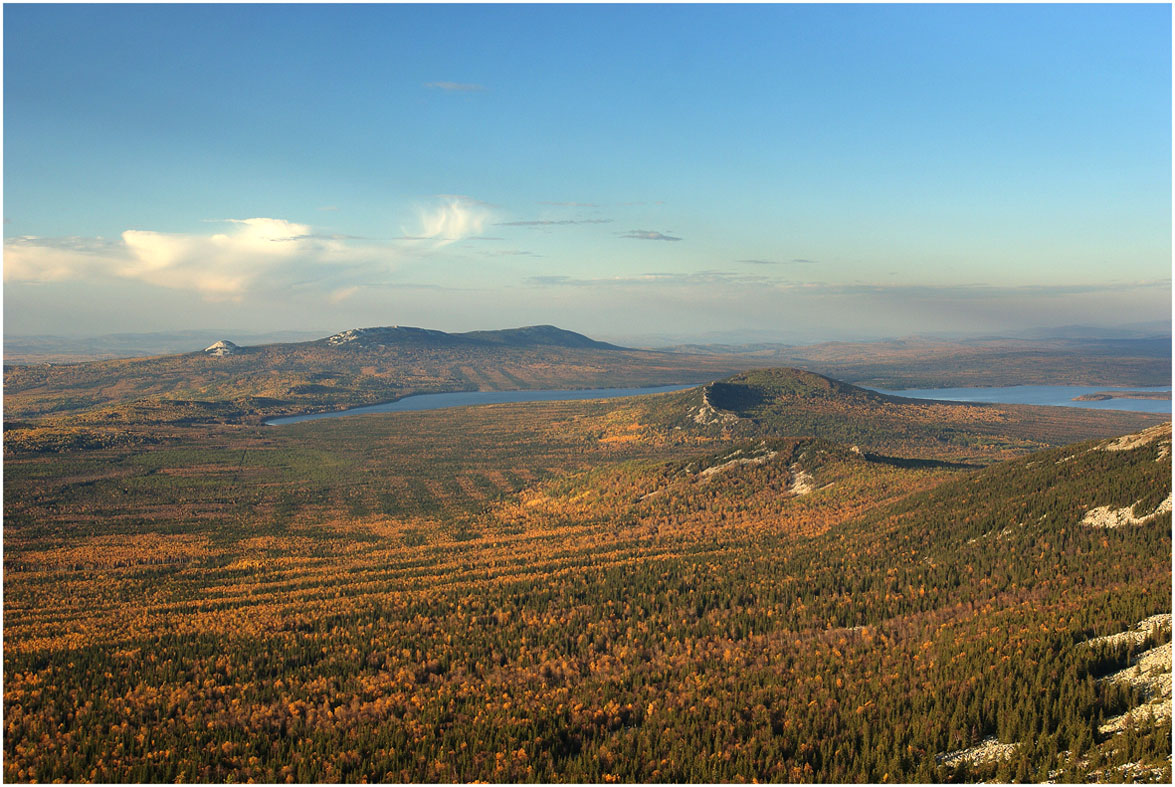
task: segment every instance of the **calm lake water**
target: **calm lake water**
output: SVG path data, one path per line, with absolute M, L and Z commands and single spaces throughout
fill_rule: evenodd
M 323 413 L 275 418 L 264 423 L 275 426 L 322 419 L 365 414 L 429 410 L 485 404 L 602 399 L 677 391 L 703 384 L 703 383 L 633 388 L 475 392 L 460 392 L 414 395 L 393 402 Z M 1118 399 L 1090 402 L 1073 402 L 1073 398 L 1084 394 L 1115 390 L 1108 386 L 1038 386 L 1027 385 L 995 388 L 958 388 L 893 390 L 873 389 L 883 393 L 912 398 L 1014 404 L 1046 405 L 1125 410 L 1168 414 L 1172 412 L 1171 401 Z M 1170 391 L 1171 387 L 1140 387 L 1121 390 L 1154 391 Z
M 1025 385 L 1010 387 L 918 389 L 893 390 L 871 389 L 882 393 L 911 398 L 1012 404 L 1046 405 L 1135 411 L 1168 414 L 1172 413 L 1172 402 L 1160 400 L 1112 399 L 1102 401 L 1074 402 L 1072 398 L 1086 394 L 1116 390 L 1147 391 L 1171 391 L 1171 386 L 1143 386 L 1124 388 L 1105 386 L 1062 386 Z
M 314 420 L 364 414 L 428 410 L 487 404 L 600 399 L 614 398 L 676 391 L 694 387 L 703 383 L 633 388 L 590 389 L 582 390 L 538 390 L 518 391 L 460 392 L 413 395 L 393 402 L 323 413 L 275 418 L 265 422 L 266 425 L 283 425 Z

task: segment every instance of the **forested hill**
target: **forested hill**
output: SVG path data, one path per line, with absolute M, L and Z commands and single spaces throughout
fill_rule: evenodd
M 782 368 L 743 372 L 701 387 L 644 400 L 642 411 L 634 418 L 657 429 L 709 436 L 724 435 L 740 438 L 811 436 L 859 446 L 862 450 L 897 453 L 904 456 L 984 460 L 1012 456 L 1046 446 L 1115 435 L 1168 421 L 1161 415 L 1069 408 L 918 400 L 881 394 L 800 369 Z
M 543 347 L 588 348 L 606 350 L 622 350 L 626 348 L 591 339 L 587 336 L 550 325 L 542 325 L 508 329 L 475 331 L 460 333 L 449 333 L 437 330 L 398 326 L 351 329 L 320 340 L 314 343 L 357 348 L 396 346 L 449 347 L 465 345 L 475 346 L 496 345 L 515 347 Z

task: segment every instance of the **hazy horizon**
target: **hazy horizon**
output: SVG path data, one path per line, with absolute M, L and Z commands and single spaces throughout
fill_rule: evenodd
M 1119 325 L 1171 318 L 1170 6 L 294 6 L 5 6 L 5 177 L 4 330 L 8 335 L 88 335 L 177 331 L 228 325 L 259 333 L 402 324 L 456 331 L 547 323 L 603 338 L 761 332 L 809 341 L 933 334 L 1009 333 L 1048 326 Z
M 1112 326 L 1044 326 L 1020 331 L 970 332 L 948 331 L 886 336 L 784 332 L 750 328 L 688 333 L 640 333 L 577 331 L 594 339 L 628 347 L 667 348 L 678 346 L 720 347 L 799 346 L 838 343 L 914 341 L 954 341 L 1076 339 L 1144 339 L 1171 335 L 1171 321 L 1130 322 Z M 216 326 L 168 331 L 101 334 L 5 334 L 4 357 L 33 358 L 61 353 L 76 355 L 78 360 L 87 357 L 128 357 L 189 352 L 202 349 L 218 340 L 228 340 L 242 347 L 317 340 L 353 328 L 383 327 L 374 325 L 350 325 L 324 330 L 299 330 L 251 331 L 239 328 Z M 520 325 L 482 325 L 471 330 L 497 330 L 525 327 Z M 430 325 L 416 325 L 411 327 L 459 333 L 461 331 Z

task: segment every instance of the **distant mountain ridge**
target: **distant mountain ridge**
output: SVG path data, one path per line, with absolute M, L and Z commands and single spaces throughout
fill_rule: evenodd
M 255 346 L 278 343 L 304 342 L 318 338 L 322 333 L 305 331 L 280 331 L 260 332 L 234 328 L 230 326 L 196 330 L 115 334 L 91 336 L 5 335 L 3 345 L 5 364 L 58 363 L 72 363 L 188 353 L 207 346 L 224 337 L 232 337 L 237 345 Z
M 628 348 L 592 339 L 584 335 L 550 325 L 538 325 L 517 328 L 485 331 L 472 331 L 454 335 L 468 338 L 468 339 L 515 346 L 552 346 L 620 350 Z
M 510 329 L 488 330 L 453 333 L 432 329 L 396 325 L 392 326 L 350 329 L 316 341 L 333 346 L 350 346 L 361 347 L 396 345 L 431 345 L 444 346 L 469 345 L 494 345 L 516 347 L 553 347 L 616 350 L 626 349 L 615 345 L 594 340 L 584 335 L 549 325 L 528 326 Z
M 234 355 L 255 353 L 258 349 L 300 345 L 309 346 L 320 345 L 366 347 L 423 347 L 429 345 L 440 347 L 543 347 L 577 349 L 623 350 L 628 348 L 594 339 L 553 325 L 537 325 L 497 330 L 480 330 L 452 333 L 439 330 L 395 325 L 348 329 L 327 337 L 304 331 L 285 331 L 262 333 L 224 329 L 162 333 L 121 334 L 93 337 L 24 336 L 5 337 L 5 365 L 52 362 L 67 363 L 190 354 L 222 357 L 230 353 L 210 353 L 219 342 L 228 342 Z
M 698 382 L 730 374 L 739 367 L 721 359 L 626 349 L 548 324 L 499 330 L 456 333 L 405 326 L 354 328 L 325 337 L 293 342 L 243 346 L 231 333 L 199 349 L 173 355 L 76 363 L 5 366 L 5 415 L 25 418 L 150 402 L 162 419 L 190 417 L 174 401 L 232 404 L 238 418 L 290 415 L 388 402 L 413 394 L 460 391 L 630 387 Z M 215 417 L 227 417 L 217 408 Z

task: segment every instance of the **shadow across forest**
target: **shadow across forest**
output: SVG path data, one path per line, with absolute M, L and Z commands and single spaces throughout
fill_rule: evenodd
M 863 455 L 866 460 L 905 469 L 943 469 L 974 470 L 983 468 L 985 465 L 980 464 L 931 459 L 923 459 L 887 456 L 863 451 Z

